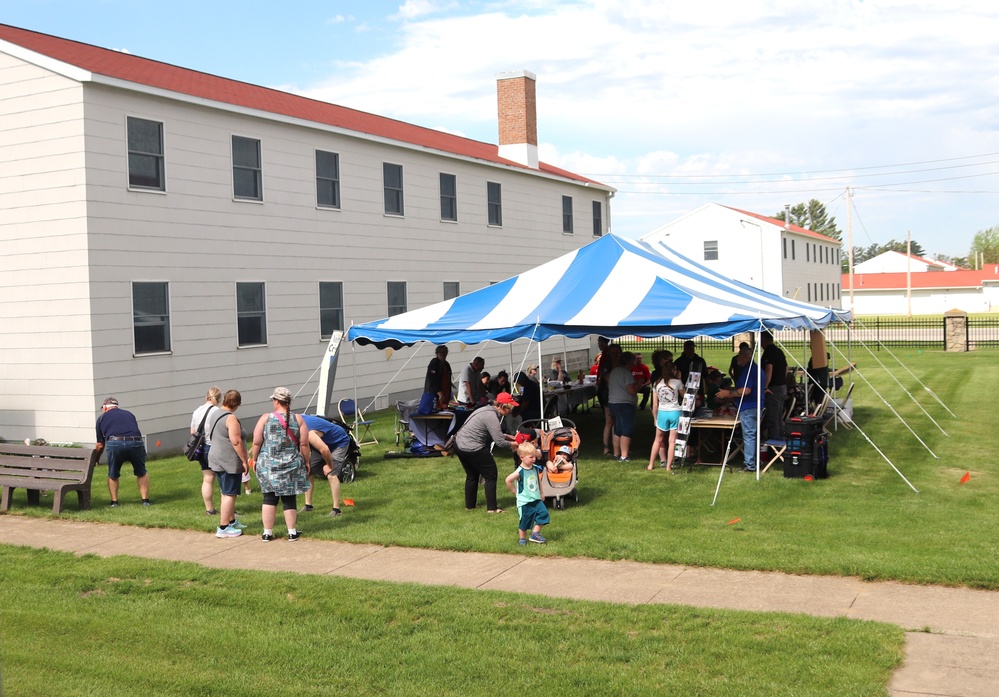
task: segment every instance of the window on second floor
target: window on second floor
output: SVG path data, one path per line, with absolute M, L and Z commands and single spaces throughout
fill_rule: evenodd
M 562 221 L 563 233 L 573 234 L 573 199 L 569 196 L 562 196 Z
M 383 163 L 384 208 L 384 212 L 389 215 L 396 215 L 400 216 L 404 215 L 403 183 L 403 169 L 402 165 Z
M 501 184 L 494 182 L 487 182 L 488 224 L 494 226 L 502 226 L 502 205 Z
M 260 140 L 233 135 L 232 142 L 233 190 L 234 198 L 238 199 L 262 201 L 262 172 Z
M 237 318 L 237 342 L 239 347 L 263 345 L 267 344 L 266 315 L 265 286 L 264 282 L 236 282 Z
M 133 329 L 134 354 L 162 353 L 171 351 L 169 297 L 169 287 L 167 282 L 132 282 Z
M 325 282 L 319 281 L 319 307 L 321 339 L 329 339 L 334 331 L 343 331 L 344 323 L 343 282 Z
M 448 221 L 457 221 L 458 217 L 457 210 L 456 187 L 456 176 L 451 174 L 440 173 L 440 202 L 441 220 Z
M 133 188 L 165 191 L 165 165 L 162 123 L 134 117 L 127 117 L 128 185 Z
M 593 201 L 592 204 L 593 230 L 593 235 L 596 237 L 602 236 L 603 229 L 602 214 L 602 205 L 600 201 Z
M 407 282 L 387 281 L 387 315 L 392 316 L 407 312 Z
M 459 297 L 460 293 L 460 283 L 456 281 L 443 281 L 443 299 L 448 300 Z
M 704 260 L 718 260 L 719 257 L 718 240 L 704 241 Z
M 317 207 L 340 209 L 339 155 L 335 153 L 316 150 L 316 171 Z

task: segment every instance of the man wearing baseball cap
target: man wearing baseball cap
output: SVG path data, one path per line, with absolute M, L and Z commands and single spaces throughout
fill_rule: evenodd
M 145 447 L 137 421 L 132 413 L 119 408 L 117 398 L 109 397 L 103 401 L 102 412 L 96 423 L 96 433 L 97 441 L 95 447 L 99 457 L 102 451 L 107 450 L 108 478 L 108 487 L 111 499 L 110 507 L 118 507 L 119 479 L 122 465 L 127 461 L 132 464 L 143 506 L 151 505 L 149 498 L 149 478 L 145 467 L 146 453 Z

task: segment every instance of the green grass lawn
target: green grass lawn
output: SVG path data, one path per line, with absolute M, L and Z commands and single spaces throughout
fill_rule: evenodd
M 903 634 L 897 627 L 842 620 L 652 606 L 633 607 L 535 598 L 520 595 L 257 572 L 211 570 L 194 565 L 117 557 L 106 559 L 0 546 L 0 653 L 6 695 L 261 694 L 283 688 L 293 693 L 484 694 L 513 690 L 543 694 L 884 695 L 890 672 L 899 664 Z M 856 429 L 833 434 L 828 481 L 787 480 L 773 470 L 761 480 L 739 473 L 725 475 L 718 504 L 710 506 L 719 470 L 704 467 L 678 473 L 646 472 L 642 460 L 651 442 L 651 418 L 644 414 L 631 463 L 616 463 L 600 457 L 600 416 L 580 416 L 577 424 L 583 439 L 578 502 L 552 514 L 548 546 L 517 547 L 513 497 L 501 490 L 502 516 L 463 510 L 463 472 L 455 459 L 385 460 L 382 453 L 394 447 L 391 412 L 375 414 L 381 446 L 366 446 L 358 480 L 343 489 L 357 504 L 335 521 L 318 512 L 300 515 L 299 529 L 308 537 L 432 548 L 647 561 L 999 588 L 996 494 L 996 421 L 987 395 L 999 376 L 999 351 L 954 355 L 913 351 L 898 354 L 958 416 L 951 417 L 903 370 L 898 375 L 950 435 L 945 437 L 870 356 L 853 352 L 862 372 L 937 454 L 933 458 L 866 383 L 855 388 L 856 421 L 921 492 L 915 494 Z M 93 510 L 78 512 L 70 501 L 63 518 L 214 531 L 199 502 L 200 469 L 179 456 L 150 461 L 154 507 L 139 507 L 131 474 L 123 475 L 121 508 L 109 510 L 103 468 L 96 474 Z M 249 533 L 260 534 L 259 494 L 238 500 Z M 50 502 L 31 508 L 19 491 L 12 507 L 15 515 L 49 516 Z M 316 495 L 319 511 L 329 505 L 328 490 Z M 727 366 L 725 354 L 706 359 Z M 240 414 L 249 426 L 257 415 Z
M 121 557 L 102 558 L 0 545 L 0 624 L 3 682 L 8 697 L 28 695 L 108 697 L 166 695 L 475 695 L 518 694 L 762 696 L 783 695 L 884 695 L 891 672 L 902 661 L 902 629 L 878 623 L 779 614 L 735 612 L 665 606 L 627 606 L 511 594 L 274 573 L 206 569 L 197 565 Z
M 569 501 L 566 511 L 553 511 L 547 547 L 517 548 L 514 498 L 500 485 L 500 503 L 508 512 L 498 516 L 464 510 L 462 494 L 464 474 L 456 458 L 382 459 L 383 452 L 394 447 L 391 412 L 376 414 L 376 431 L 383 444 L 366 446 L 357 481 L 344 487 L 344 495 L 356 502 L 339 520 L 324 517 L 330 492 L 321 487 L 316 496 L 318 512 L 300 515 L 298 528 L 308 537 L 392 545 L 538 555 L 575 556 L 814 574 L 826 574 L 999 589 L 999 537 L 988 532 L 999 527 L 999 490 L 994 453 L 999 449 L 999 432 L 989 392 L 999 381 L 999 351 L 960 354 L 914 351 L 898 355 L 958 415 L 951 418 L 904 370 L 897 373 L 949 435 L 943 435 L 870 356 L 853 352 L 861 371 L 939 457 L 931 456 L 863 381 L 854 390 L 857 423 L 920 491 L 915 494 L 857 430 L 839 431 L 830 438 L 830 479 L 812 482 L 784 478 L 773 469 L 759 481 L 740 472 L 726 474 L 716 506 L 710 506 L 720 470 L 701 466 L 672 475 L 644 470 L 652 433 L 650 415 L 642 412 L 631 463 L 613 462 L 601 457 L 600 417 L 596 412 L 577 418 L 583 442 L 579 471 L 579 503 Z M 95 474 L 93 510 L 80 512 L 69 502 L 65 518 L 213 531 L 216 521 L 205 517 L 199 497 L 200 469 L 179 456 L 150 462 L 153 507 L 139 508 L 132 474 L 122 475 L 122 507 L 109 510 L 103 467 Z M 260 534 L 259 492 L 237 502 L 249 534 Z M 29 508 L 23 491 L 16 494 L 12 510 L 19 515 L 49 515 L 49 503 Z M 501 455 L 501 474 L 513 465 Z M 251 426 L 256 414 L 239 414 Z M 971 481 L 962 485 L 959 478 L 970 470 Z

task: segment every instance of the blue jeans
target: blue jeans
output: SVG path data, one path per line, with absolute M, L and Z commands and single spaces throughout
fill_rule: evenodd
M 744 463 L 747 468 L 756 468 L 757 448 L 757 442 L 756 444 L 758 422 L 757 417 L 757 410 L 754 408 L 750 408 L 738 413 L 742 431 L 744 456 Z
M 108 466 L 108 478 L 113 479 L 119 479 L 122 465 L 126 462 L 131 462 L 134 474 L 138 478 L 146 474 L 145 462 L 146 458 L 145 448 L 141 440 L 126 441 L 114 440 L 108 440 L 105 444 Z

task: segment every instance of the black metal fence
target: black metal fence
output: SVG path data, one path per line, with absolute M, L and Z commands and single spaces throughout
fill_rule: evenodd
M 831 325 L 824 330 L 826 337 L 833 342 L 845 344 L 850 340 L 863 343 L 878 351 L 883 346 L 889 348 L 920 348 L 945 350 L 945 321 L 942 317 L 889 317 L 857 318 L 849 328 L 843 325 Z M 966 350 L 999 347 L 999 316 L 973 316 L 967 319 L 965 340 Z M 650 354 L 653 350 L 666 349 L 677 355 L 681 352 L 684 340 L 670 337 L 642 338 L 627 336 L 617 340 L 628 350 L 641 350 Z M 809 344 L 809 332 L 802 330 L 774 331 L 775 340 L 782 346 L 790 350 L 801 349 Z M 734 350 L 733 339 L 716 340 L 700 337 L 695 340 L 699 354 L 708 349 L 721 349 Z

